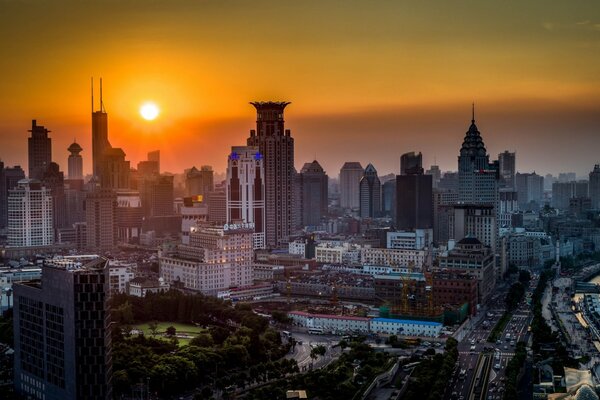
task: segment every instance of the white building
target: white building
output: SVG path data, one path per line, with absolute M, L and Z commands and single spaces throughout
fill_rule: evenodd
M 252 286 L 253 282 L 252 266 L 253 262 L 253 230 L 239 226 L 231 230 L 232 225 L 226 224 L 227 228 L 212 226 L 193 228 L 190 234 L 190 245 L 178 245 L 175 251 L 164 251 L 159 252 L 159 274 L 170 285 L 176 283 L 187 289 L 198 291 L 208 295 L 216 296 L 219 291 L 234 287 Z
M 433 229 L 417 229 L 414 231 L 387 232 L 387 249 L 407 249 L 422 250 L 432 244 L 433 238 Z
M 18 186 L 13 189 L 9 190 L 8 199 L 8 246 L 13 247 L 48 246 L 54 244 L 53 213 L 53 205 L 50 190 L 44 187 L 38 180 L 32 179 L 23 179 L 18 182 Z
M 344 316 L 320 314 L 315 314 L 299 311 L 288 312 L 288 316 L 293 320 L 296 325 L 308 328 L 322 328 L 324 332 L 355 332 L 368 333 L 370 325 L 370 318 L 349 316 Z
M 208 221 L 208 207 L 206 202 L 201 201 L 197 201 L 197 198 L 187 198 L 183 200 L 183 204 L 178 208 L 182 219 L 181 225 L 182 239 L 182 244 L 189 244 L 190 231 L 199 224 Z
M 306 253 L 306 241 L 303 239 L 296 239 L 288 244 L 288 250 L 289 254 L 295 254 L 300 255 L 304 257 Z
M 340 245 L 335 245 L 328 243 L 321 243 L 315 247 L 315 256 L 316 262 L 332 264 L 347 264 L 356 265 L 360 263 L 361 253 L 361 247 L 357 245 L 348 243 L 344 243 Z
M 258 147 L 250 146 L 233 146 L 231 153 L 228 157 L 227 176 L 226 180 L 227 222 L 232 223 L 240 222 L 253 224 L 255 229 L 253 245 L 255 249 L 262 249 L 266 247 L 265 234 L 265 195 L 263 159 Z
M 129 284 L 129 289 L 128 291 L 130 295 L 140 297 L 145 297 L 149 293 L 156 293 L 169 290 L 169 286 L 162 278 L 156 279 L 152 279 L 139 277 L 131 280 Z
M 406 320 L 383 318 L 375 318 L 371 320 L 371 332 L 383 334 L 409 336 L 432 337 L 438 337 L 443 327 L 442 323 L 437 322 L 413 320 Z
M 136 265 L 135 263 L 124 263 L 117 261 L 111 261 L 109 264 L 109 273 L 110 285 L 111 293 L 126 293 L 129 282 L 135 277 L 134 272 Z
M 395 249 L 375 248 L 363 248 L 361 252 L 362 265 L 375 265 L 401 267 L 409 267 L 415 269 L 420 270 L 426 261 L 427 256 L 427 252 L 423 250 Z

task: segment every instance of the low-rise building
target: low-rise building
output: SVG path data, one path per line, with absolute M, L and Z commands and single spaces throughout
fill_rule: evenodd
M 375 318 L 371 320 L 371 332 L 383 334 L 409 336 L 432 337 L 438 337 L 442 329 L 442 323 L 437 322 L 414 320 L 407 320 L 384 318 Z
M 369 324 L 371 318 L 350 316 L 344 316 L 321 314 L 315 314 L 299 311 L 288 312 L 288 316 L 293 320 L 296 325 L 308 328 L 322 328 L 324 332 L 357 332 L 366 333 L 370 332 Z
M 129 283 L 129 294 L 133 296 L 141 297 L 145 297 L 147 293 L 156 293 L 169 290 L 169 284 L 164 282 L 163 278 L 155 279 L 142 277 L 138 277 L 132 279 Z
M 375 265 L 380 265 L 401 267 L 405 267 L 409 266 L 417 270 L 421 270 L 425 262 L 426 262 L 427 254 L 426 250 L 404 249 L 367 248 L 362 248 L 361 255 L 362 264 Z

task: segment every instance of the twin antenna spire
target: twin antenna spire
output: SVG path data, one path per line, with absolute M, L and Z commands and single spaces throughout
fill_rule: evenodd
M 100 78 L 100 112 L 106 113 L 103 102 L 102 89 L 102 78 Z M 91 79 L 91 110 L 93 114 L 94 112 L 94 93 L 93 76 Z

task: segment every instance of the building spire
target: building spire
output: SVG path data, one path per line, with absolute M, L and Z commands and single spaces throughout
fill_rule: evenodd
M 475 116 L 474 118 L 475 113 L 474 109 L 475 111 L 474 101 L 472 104 L 472 123 L 476 122 L 475 121 Z

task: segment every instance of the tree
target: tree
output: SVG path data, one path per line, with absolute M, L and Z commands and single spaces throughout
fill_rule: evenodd
M 318 356 L 322 356 L 326 354 L 326 347 L 322 345 L 317 345 L 311 349 L 310 357 L 314 359 L 316 359 Z
M 167 336 L 172 337 L 176 336 L 176 328 L 173 326 L 169 326 L 166 330 L 166 332 Z
M 202 347 L 209 347 L 213 346 L 214 342 L 212 337 L 210 334 L 206 333 L 200 333 L 192 339 L 190 340 L 189 344 L 193 346 Z
M 158 329 L 158 323 L 155 321 L 153 321 L 148 324 L 148 327 L 153 337 L 156 336 Z
M 273 311 L 272 313 L 272 317 L 275 322 L 282 324 L 288 324 L 292 322 L 291 318 L 287 316 L 285 312 L 279 311 Z

